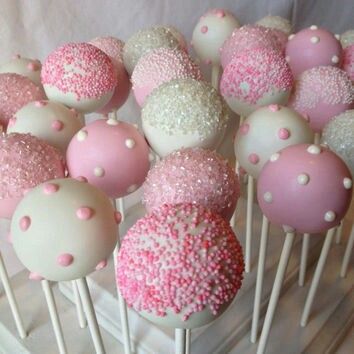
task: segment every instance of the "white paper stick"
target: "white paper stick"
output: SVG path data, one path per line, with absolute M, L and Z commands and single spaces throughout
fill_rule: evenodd
M 343 219 L 337 228 L 336 231 L 336 236 L 335 243 L 338 244 L 341 242 L 343 227 L 344 220 Z
M 47 304 L 51 320 L 55 336 L 60 354 L 66 354 L 67 352 L 66 346 L 60 321 L 56 305 L 52 289 L 50 284 L 48 280 L 42 280 L 41 283 Z
M 245 272 L 248 273 L 251 271 L 251 246 L 253 227 L 253 212 L 254 190 L 254 182 L 255 184 L 253 177 L 249 175 L 248 177 L 247 200 L 247 204 L 246 227 L 246 233 L 245 256 Z
M 190 354 L 191 352 L 191 329 L 186 329 L 186 333 L 185 348 L 185 354 Z
M 237 159 L 237 156 L 235 156 L 236 161 L 235 164 L 235 171 L 241 183 L 240 176 L 240 167 L 239 163 Z M 243 123 L 244 121 L 244 116 L 239 116 L 239 123 L 238 130 Z
M 72 286 L 74 297 L 77 314 L 79 324 L 80 328 L 84 329 L 85 328 L 87 327 L 87 323 L 83 308 L 77 285 L 76 281 L 72 281 Z
M 214 88 L 219 92 L 219 85 L 221 69 L 220 65 L 214 64 L 212 65 L 211 78 L 211 83 Z
M 342 278 L 346 277 L 347 272 L 349 263 L 351 256 L 354 244 L 354 226 L 353 224 L 351 231 L 350 237 L 349 237 L 344 255 L 343 261 L 342 263 L 340 275 Z
M 300 326 L 304 327 L 307 325 L 309 316 L 313 302 L 319 283 L 321 276 L 323 272 L 326 261 L 330 248 L 334 234 L 335 234 L 336 228 L 331 228 L 333 229 L 328 230 L 326 236 L 321 252 L 316 268 L 306 300 L 304 309 L 302 314 Z
M 21 339 L 23 339 L 27 336 L 19 310 L 16 298 L 15 297 L 8 275 L 2 256 L 0 251 L 0 279 L 3 285 L 6 296 L 9 303 L 10 307 L 16 326 L 18 332 Z
M 96 316 L 92 301 L 88 287 L 87 283 L 86 278 L 81 278 L 76 280 L 78 287 L 83 306 L 94 345 L 96 353 L 99 354 L 105 354 L 105 351 L 101 335 Z
M 299 280 L 298 282 L 300 287 L 304 286 L 306 274 L 307 264 L 310 240 L 310 234 L 306 232 L 303 236 L 302 245 L 299 274 Z
M 258 327 L 259 320 L 260 314 L 260 309 L 262 293 L 262 289 L 263 285 L 265 264 L 269 230 L 269 220 L 263 215 L 261 236 L 259 254 L 256 285 L 253 312 L 251 332 L 251 342 L 255 343 L 257 339 Z
M 321 135 L 320 133 L 319 133 L 315 133 L 314 136 L 314 144 L 318 145 L 319 143 L 320 145 Z
M 231 228 L 234 228 L 236 223 L 236 210 L 234 210 L 233 214 L 230 220 L 230 224 Z
M 121 222 L 123 223 L 125 220 L 125 215 L 126 217 L 125 212 L 124 199 L 123 197 L 118 199 L 118 208 L 116 208 L 121 214 L 122 219 Z
M 285 239 L 281 255 L 279 261 L 277 271 L 272 290 L 266 314 L 259 343 L 257 350 L 257 354 L 264 354 L 270 331 L 273 319 L 278 302 L 286 271 L 290 257 L 293 244 L 295 236 L 295 233 L 287 233 Z
M 184 329 L 175 328 L 175 354 L 185 354 L 186 340 L 186 330 Z

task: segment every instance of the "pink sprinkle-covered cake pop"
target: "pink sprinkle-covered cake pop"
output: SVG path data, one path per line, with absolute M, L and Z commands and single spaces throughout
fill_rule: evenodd
M 316 233 L 325 231 L 339 224 L 346 212 L 350 204 L 352 192 L 352 178 L 349 170 L 345 163 L 335 154 L 329 150 L 319 145 L 300 144 L 288 147 L 273 155 L 270 160 L 264 167 L 259 178 L 257 195 L 259 204 L 265 216 L 273 223 L 293 229 L 301 233 Z
M 289 100 L 289 105 L 307 118 L 312 129 L 316 132 L 320 132 L 328 121 L 335 116 L 351 108 L 354 102 L 353 86 L 348 76 L 344 71 L 334 67 L 327 66 L 323 66 L 310 69 L 301 74 L 296 83 L 296 85 Z
M 123 52 L 124 42 L 116 38 L 112 37 L 98 37 L 88 42 L 101 50 L 109 56 L 112 61 L 116 71 L 117 79 L 117 85 L 115 89 L 112 97 L 108 103 L 104 107 L 99 109 L 98 112 L 103 114 L 107 114 L 111 112 L 120 108 L 124 104 L 128 97 L 130 91 L 131 85 L 128 74 L 125 69 L 123 61 Z
M 220 83 L 220 92 L 232 110 L 237 113 L 243 116 L 247 116 L 258 107 L 274 103 L 279 104 L 286 104 L 293 84 L 293 77 L 290 69 L 283 56 L 277 51 L 270 49 L 259 48 L 257 49 L 244 51 L 234 57 L 224 71 Z
M 343 65 L 342 67 L 343 69 L 347 74 L 351 80 L 352 81 L 354 81 L 354 44 L 352 44 L 344 49 L 343 52 Z
M 117 280 L 119 288 L 128 305 L 132 307 L 142 315 L 153 322 L 169 327 L 178 328 L 196 328 L 209 323 L 222 314 L 233 300 L 241 286 L 244 267 L 241 247 L 228 222 L 218 215 L 199 205 L 187 204 L 162 206 L 138 221 L 128 232 L 125 237 L 118 255 Z
M 113 64 L 110 58 L 102 51 L 93 45 L 86 43 L 68 43 L 58 48 L 49 55 L 44 62 L 42 68 L 41 77 L 45 92 L 50 100 L 57 101 L 85 113 L 92 112 L 100 108 L 109 102 L 113 94 L 117 81 L 116 72 Z
M 320 66 L 339 66 L 342 59 L 342 48 L 339 40 L 330 32 L 322 28 L 318 28 L 317 26 L 313 26 L 302 30 L 295 34 L 290 36 L 286 48 L 286 58 L 295 77 L 299 76 L 303 72 L 308 69 Z
M 150 166 L 149 157 L 149 148 L 144 138 L 134 126 L 128 123 L 112 119 L 104 120 L 100 119 L 89 124 L 78 132 L 73 138 L 70 143 L 67 150 L 67 166 L 71 177 L 85 177 L 90 183 L 103 190 L 109 197 L 114 198 L 122 197 L 131 193 L 138 189 L 144 181 Z
M 45 99 L 45 95 L 42 89 L 34 84 L 30 79 L 24 76 L 12 73 L 4 73 L 0 75 L 0 123 L 5 127 L 7 126 L 8 122 L 18 110 L 28 103 L 33 101 Z
M 51 179 L 64 177 L 64 168 L 62 155 L 56 149 L 45 142 L 29 134 L 22 134 L 14 133 L 0 136 L 0 217 L 11 218 L 12 214 L 18 203 L 23 197 L 28 190 L 45 181 Z
M 203 205 L 212 211 L 218 213 L 227 219 L 230 219 L 236 206 L 237 201 L 240 195 L 240 188 L 238 180 L 234 171 L 228 163 L 219 155 L 212 151 L 199 148 L 189 148 L 176 151 L 165 157 L 150 170 L 143 186 L 144 192 L 143 201 L 148 211 L 165 204 L 191 203 Z
M 135 67 L 131 77 L 133 86 L 133 91 L 136 99 L 139 105 L 143 106 L 146 98 L 152 91 L 163 83 L 175 79 L 192 78 L 198 80 L 202 80 L 202 75 L 199 68 L 188 55 L 186 52 L 176 49 L 160 48 L 150 52 L 142 57 L 140 59 Z

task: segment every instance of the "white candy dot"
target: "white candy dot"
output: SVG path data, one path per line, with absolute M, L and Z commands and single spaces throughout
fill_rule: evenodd
M 137 185 L 133 184 L 134 185 L 129 186 L 127 190 L 127 193 L 131 193 L 137 190 Z
M 318 26 L 314 25 L 310 26 L 310 29 L 313 30 L 317 30 L 318 28 Z
M 292 40 L 295 36 L 296 35 L 292 34 L 288 36 L 288 40 Z
M 138 126 L 138 124 L 133 124 L 133 125 L 136 129 L 140 128 Z
M 344 178 L 343 183 L 343 184 L 346 190 L 347 189 L 351 189 L 352 187 L 352 180 L 349 178 Z
M 270 161 L 273 162 L 277 161 L 279 159 L 280 155 L 279 153 L 275 153 L 270 156 Z
M 312 36 L 314 37 L 311 37 L 310 42 L 311 40 L 311 43 L 315 44 L 319 43 L 320 39 L 320 38 L 316 36 Z
M 285 57 L 286 62 L 290 62 L 290 57 L 288 56 Z
M 86 139 L 88 135 L 87 131 L 82 130 L 78 132 L 77 135 L 77 140 L 81 142 L 85 140 Z
M 154 154 L 153 153 L 149 153 L 149 162 L 150 162 L 154 161 L 155 157 L 154 159 Z
M 304 185 L 308 184 L 308 183 L 310 179 L 308 175 L 306 174 L 300 174 L 297 178 L 297 180 L 300 185 Z
M 340 40 L 340 35 L 338 34 L 336 34 L 334 35 L 337 40 Z
M 332 211 L 328 211 L 325 213 L 324 220 L 328 222 L 333 222 L 335 219 L 336 218 L 336 214 Z
M 119 121 L 118 120 L 113 118 L 109 118 L 106 122 L 108 125 L 112 125 L 114 126 L 119 124 Z
M 130 149 L 134 148 L 135 144 L 135 141 L 132 139 L 126 139 L 125 142 L 126 147 Z
M 310 145 L 307 149 L 308 152 L 312 154 L 319 154 L 321 153 L 321 149 L 320 146 L 314 145 Z
M 339 57 L 335 55 L 331 58 L 332 63 L 333 63 L 337 64 L 339 61 Z
M 105 173 L 105 170 L 101 167 L 95 167 L 94 170 L 94 175 L 97 177 L 103 177 Z
M 273 197 L 271 193 L 272 192 L 265 192 L 263 197 L 265 202 L 270 203 L 273 201 Z

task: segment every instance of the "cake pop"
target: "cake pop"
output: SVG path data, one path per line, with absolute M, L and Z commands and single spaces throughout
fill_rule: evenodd
M 351 45 L 346 47 L 343 51 L 343 63 L 342 67 L 343 69 L 347 74 L 353 83 L 354 81 L 354 44 Z
M 255 23 L 258 25 L 263 26 L 267 28 L 274 29 L 282 32 L 286 35 L 288 36 L 291 34 L 292 28 L 291 22 L 287 19 L 283 17 L 279 16 L 277 16 L 267 15 Z
M 174 26 L 168 25 L 166 25 L 162 26 L 167 29 L 178 41 L 181 49 L 187 53 L 188 51 L 188 46 L 185 38 L 181 32 L 176 28 Z
M 160 48 L 151 51 L 140 59 L 135 67 L 131 77 L 134 95 L 139 105 L 142 107 L 146 101 L 146 97 L 150 95 L 151 92 L 163 83 L 175 79 L 192 78 L 198 80 L 202 80 L 202 75 L 199 68 L 185 52 L 179 50 L 166 48 Z
M 60 150 L 64 156 L 69 143 L 74 134 L 83 127 L 83 125 L 76 113 L 60 103 L 52 101 L 43 101 L 45 100 L 32 102 L 21 108 L 9 122 L 8 126 L 7 133 L 29 133 L 43 140 Z
M 295 34 L 290 36 L 286 48 L 286 58 L 289 64 L 295 78 L 299 76 L 303 71 L 320 66 L 339 66 L 342 59 L 342 48 L 340 42 L 331 32 L 313 25 L 313 26 L 302 30 Z
M 354 30 L 349 30 L 340 35 L 340 41 L 343 48 L 344 49 L 349 46 L 353 44 L 354 44 Z
M 229 221 L 235 208 L 240 194 L 240 188 L 238 180 L 232 168 L 221 156 L 214 152 L 200 148 L 189 148 L 175 151 L 154 165 L 154 166 L 149 172 L 143 187 L 144 192 L 143 201 L 147 210 L 150 211 L 157 208 L 163 204 L 169 204 L 190 203 L 202 205 L 212 211 L 219 214 Z
M 12 73 L 4 73 L 0 75 L 0 123 L 6 129 L 8 122 L 18 110 L 28 103 L 33 101 L 45 99 L 45 95 L 42 89 L 37 86 L 28 78 L 24 76 Z
M 60 102 L 83 113 L 93 112 L 106 105 L 112 97 L 115 88 L 117 84 L 116 72 L 113 64 L 110 58 L 102 51 L 93 45 L 86 43 L 68 43 L 54 50 L 45 60 L 42 67 L 41 78 L 43 86 L 47 96 L 51 100 Z
M 322 66 L 307 70 L 297 79 L 295 87 L 289 100 L 289 106 L 292 107 L 309 120 L 310 127 L 316 132 L 320 133 L 327 122 L 335 116 L 351 108 L 354 102 L 354 96 L 352 84 L 346 73 L 340 69 L 328 66 Z
M 188 78 L 186 79 L 178 79 L 170 81 L 161 85 L 155 90 L 151 94 L 147 99 L 142 111 L 142 124 L 145 135 L 151 146 L 156 153 L 161 156 L 165 156 L 175 150 L 185 147 L 201 147 L 211 149 L 216 149 L 223 137 L 229 117 L 227 113 L 227 108 L 225 102 L 215 89 L 207 83 Z

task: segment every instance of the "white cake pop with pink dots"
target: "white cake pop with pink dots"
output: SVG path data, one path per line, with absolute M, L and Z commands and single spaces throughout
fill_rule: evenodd
M 139 188 L 144 181 L 150 166 L 149 157 L 149 148 L 145 140 L 136 127 L 128 123 L 109 118 L 108 120 L 102 119 L 92 122 L 79 131 L 72 139 L 67 150 L 67 165 L 69 173 L 71 177 L 84 177 L 91 184 L 101 189 L 111 198 L 117 198 L 125 196 L 133 192 Z
M 242 250 L 240 245 L 228 222 L 218 215 L 199 205 L 185 204 L 162 206 L 138 221 L 125 235 L 117 260 L 117 282 L 121 293 L 128 305 L 134 308 L 140 315 L 157 324 L 174 328 L 196 328 L 210 323 L 225 311 L 236 295 L 242 283 L 244 268 Z
M 345 71 L 353 83 L 354 81 L 354 44 L 350 45 L 343 49 L 343 63 L 342 67 L 344 71 Z
M 15 252 L 26 268 L 30 270 L 32 279 L 39 279 L 43 278 L 54 281 L 61 281 L 72 280 L 84 277 L 92 272 L 105 266 L 117 243 L 117 225 L 120 220 L 120 214 L 115 211 L 109 199 L 102 191 L 87 183 L 68 178 L 51 180 L 38 186 L 26 194 L 16 209 L 11 224 L 11 230 Z
M 329 150 L 319 145 L 301 144 L 288 147 L 273 155 L 263 169 L 258 180 L 257 198 L 262 211 L 271 223 L 284 226 L 288 230 L 295 230 L 301 233 L 319 233 L 330 229 L 338 225 L 345 215 L 349 207 L 352 194 L 352 177 L 348 168 L 341 158 Z
M 47 96 L 51 100 L 60 102 L 83 113 L 87 113 L 95 111 L 107 104 L 113 95 L 117 82 L 116 72 L 113 64 L 110 58 L 102 51 L 93 45 L 86 43 L 68 43 L 58 48 L 48 55 L 43 64 L 41 74 L 42 83 Z
M 309 125 L 300 114 L 289 108 L 277 105 L 271 105 L 269 106 L 260 108 L 247 117 L 238 130 L 235 139 L 235 154 L 241 166 L 249 174 L 257 180 L 264 165 L 274 153 L 288 146 L 304 143 L 313 143 L 314 135 Z
M 238 21 L 231 12 L 223 9 L 213 9 L 210 10 L 200 18 L 193 32 L 192 39 L 192 45 L 198 57 L 207 64 L 220 65 L 220 49 L 225 41 L 231 34 L 235 28 L 241 27 Z

